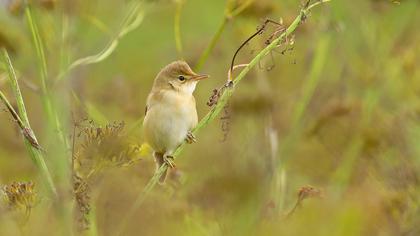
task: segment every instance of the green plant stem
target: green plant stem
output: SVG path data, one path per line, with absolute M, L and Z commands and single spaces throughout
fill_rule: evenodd
M 54 130 L 58 133 L 59 139 L 61 143 L 68 147 L 68 143 L 66 138 L 62 130 L 62 127 L 55 109 L 52 102 L 52 97 L 47 84 L 48 79 L 47 64 L 44 50 L 44 46 L 41 39 L 38 28 L 35 22 L 32 12 L 30 4 L 28 3 L 25 9 L 25 13 L 29 27 L 31 31 L 33 42 L 36 50 L 37 58 L 39 65 L 40 78 L 41 82 L 42 99 L 44 108 L 46 112 L 49 124 L 54 124 Z
M 314 4 L 318 5 L 321 3 L 328 2 L 331 0 L 324 0 L 310 5 L 306 8 L 301 9 L 300 13 L 291 24 L 279 37 L 275 39 L 266 47 L 258 53 L 233 81 L 233 85 L 224 90 L 218 102 L 200 121 L 193 131 L 195 136 L 201 129 L 205 127 L 217 117 L 232 95 L 235 87 L 255 65 L 257 65 L 263 58 L 269 54 L 271 50 L 275 49 L 281 41 L 295 31 L 308 14 L 309 10 L 313 8 Z M 119 229 L 119 233 L 121 234 L 125 227 L 127 221 L 137 210 L 145 200 L 148 195 L 158 182 L 163 173 L 168 169 L 168 165 L 165 162 L 154 174 L 138 197 L 133 205 L 125 216 Z M 175 158 L 181 154 L 186 144 L 184 141 L 174 152 L 173 157 Z
M 194 69 L 198 71 L 199 71 L 207 60 L 210 54 L 210 53 L 214 48 L 216 44 L 220 38 L 225 28 L 229 18 L 225 17 L 219 27 L 216 33 L 213 37 L 209 44 L 200 56 L 199 60 Z
M 9 56 L 5 48 L 1 48 L 1 55 L 4 62 L 6 66 L 10 81 L 17 103 L 19 114 L 18 116 L 2 92 L 0 90 L 0 97 L 6 105 L 13 116 L 18 123 L 23 132 L 29 132 L 30 137 L 36 142 L 37 142 L 36 136 L 30 126 L 29 120 L 27 115 L 25 106 L 21 92 L 18 83 L 16 75 Z M 57 196 L 57 192 L 50 173 L 42 153 L 40 149 L 34 146 L 32 142 L 28 138 L 29 136 L 24 135 L 24 141 L 28 152 L 37 166 L 41 171 L 47 186 L 51 193 Z
M 194 68 L 195 70 L 199 71 L 207 60 L 211 52 L 215 48 L 216 44 L 219 40 L 227 24 L 230 20 L 238 15 L 246 9 L 254 0 L 249 0 L 244 3 L 235 9 L 231 10 L 227 9 L 230 8 L 227 6 L 226 8 L 224 17 L 222 22 L 208 45 L 200 56 L 197 63 Z
M 184 4 L 184 0 L 180 0 L 176 1 L 176 9 L 174 19 L 174 32 L 176 47 L 176 49 L 180 58 L 184 57 L 183 56 L 183 49 L 181 35 L 180 24 L 182 8 Z
M 229 11 L 228 10 L 226 14 L 227 18 L 232 18 L 238 15 L 243 12 L 246 8 L 254 2 L 254 0 L 249 0 L 245 2 L 238 7 Z
M 13 91 L 17 101 L 18 110 L 23 124 L 27 127 L 30 128 L 29 121 L 26 110 L 23 100 L 21 92 L 17 81 L 17 77 L 13 67 L 9 56 L 6 49 L 2 47 L 1 52 L 4 62 L 7 66 L 7 70 L 9 78 L 9 80 L 13 89 Z

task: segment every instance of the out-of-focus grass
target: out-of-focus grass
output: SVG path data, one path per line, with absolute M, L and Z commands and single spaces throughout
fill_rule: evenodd
M 157 188 L 128 222 L 126 233 L 132 235 L 378 235 L 416 235 L 420 233 L 417 223 L 420 218 L 419 186 L 420 152 L 417 142 L 420 131 L 420 71 L 418 64 L 420 53 L 418 23 L 420 19 L 418 1 L 403 1 L 399 4 L 385 0 L 334 1 L 313 11 L 296 33 L 293 49 L 284 54 L 273 53 L 274 62 L 269 54 L 241 83 L 230 101 L 229 128 L 226 141 L 220 142 L 224 135 L 220 122 L 213 122 L 200 134 L 198 143 L 187 147 L 176 163 L 183 172 L 182 182 Z M 103 121 L 124 120 L 131 131 L 127 141 L 140 145 L 143 141 L 138 122 L 143 117 L 145 100 L 156 74 L 162 66 L 178 58 L 174 36 L 175 2 L 158 0 L 148 11 L 140 27 L 121 38 L 115 51 L 99 63 L 76 68 L 58 83 L 51 81 L 72 61 L 95 53 L 109 42 L 109 34 L 98 28 L 98 21 L 110 32 L 117 32 L 131 5 L 117 1 L 56 1 L 54 9 L 46 9 L 35 3 L 33 10 L 45 48 L 45 55 L 48 73 L 47 84 L 50 88 L 65 135 L 69 139 L 73 125 L 70 113 L 79 121 L 87 116 Z M 213 89 L 224 83 L 232 55 L 243 40 L 253 33 L 261 18 L 282 19 L 287 25 L 297 14 L 299 2 L 262 0 L 254 2 L 225 26 L 201 70 L 211 75 L 211 80 L 200 83 L 195 94 L 200 118 L 209 110 L 205 104 Z M 95 210 L 97 235 L 113 235 L 126 212 L 153 173 L 154 167 L 152 158 L 145 158 L 129 167 L 107 169 L 92 184 L 91 202 Z M 184 1 L 179 21 L 183 55 L 190 64 L 195 65 L 224 19 L 225 1 Z M 0 36 L 5 36 L 15 50 L 11 56 L 21 80 L 42 86 L 38 78 L 37 55 L 32 46 L 30 31 L 22 17 L 9 14 L 0 0 Z M 26 180 L 37 181 L 38 172 L 29 159 L 7 113 L 0 112 L 0 184 Z M 56 147 L 55 130 L 49 130 L 39 93 L 20 83 L 32 127 L 46 150 L 46 158 L 68 208 L 72 206 L 70 191 L 58 176 L 62 175 L 59 162 L 66 168 L 69 155 Z M 64 234 L 63 225 L 71 225 L 66 217 L 59 217 L 58 205 L 44 197 L 33 209 L 24 231 L 33 235 Z M 322 198 L 306 199 L 286 221 L 284 216 L 296 201 L 298 189 L 305 184 L 322 189 Z M 0 207 L 0 234 L 17 234 L 19 227 L 4 207 Z M 244 48 L 236 63 L 247 63 L 264 44 L 265 34 Z M 0 89 L 11 97 L 7 85 L 0 81 Z M 75 93 L 79 103 L 72 97 L 71 90 Z M 274 69 L 265 71 L 272 64 Z
M 2 62 L 6 65 L 10 84 L 14 93 L 19 113 L 15 111 L 10 103 L 5 97 L 1 91 L 2 99 L 6 104 L 8 111 L 12 113 L 13 120 L 19 124 L 22 134 L 26 148 L 29 154 L 41 172 L 45 184 L 52 195 L 56 198 L 57 190 L 53 182 L 51 174 L 46 164 L 44 155 L 43 155 L 41 147 L 37 140 L 36 136 L 31 128 L 24 101 L 21 92 L 14 69 L 7 51 L 5 48 L 1 48 L 0 51 Z

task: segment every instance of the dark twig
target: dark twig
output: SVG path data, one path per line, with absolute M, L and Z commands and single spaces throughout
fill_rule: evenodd
M 269 23 L 282 26 L 281 24 L 275 21 L 268 19 L 266 19 L 263 24 L 259 27 L 258 27 L 256 32 L 244 41 L 238 48 L 235 52 L 231 62 L 230 71 L 232 72 L 234 67 L 234 63 L 237 55 L 242 48 L 256 36 L 262 34 L 266 28 Z M 230 78 L 231 77 L 227 78 L 230 79 Z
M 9 112 L 13 118 L 13 119 L 18 125 L 23 135 L 28 142 L 35 148 L 39 150 L 43 150 L 34 136 L 32 130 L 24 125 L 21 119 L 17 113 L 7 99 L 4 94 L 0 91 L 0 98 L 3 102 Z

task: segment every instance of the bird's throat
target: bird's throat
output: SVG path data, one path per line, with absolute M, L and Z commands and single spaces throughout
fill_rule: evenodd
M 189 82 L 181 86 L 182 93 L 183 92 L 189 94 L 193 94 L 194 91 L 196 87 L 197 81 L 193 81 Z
M 174 91 L 187 95 L 192 95 L 196 87 L 198 81 L 190 81 L 188 82 L 180 85 L 174 84 L 170 82 L 169 83 L 169 84 L 172 90 L 176 90 Z

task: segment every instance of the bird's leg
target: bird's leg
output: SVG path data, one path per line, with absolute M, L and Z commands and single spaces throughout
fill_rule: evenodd
M 174 162 L 174 160 L 173 156 L 167 155 L 165 154 L 163 157 L 164 164 L 165 163 L 169 166 L 167 167 L 173 168 L 177 167 L 176 166 Z
M 196 138 L 192 132 L 190 131 L 189 130 L 185 139 L 187 143 L 191 144 L 196 142 Z

